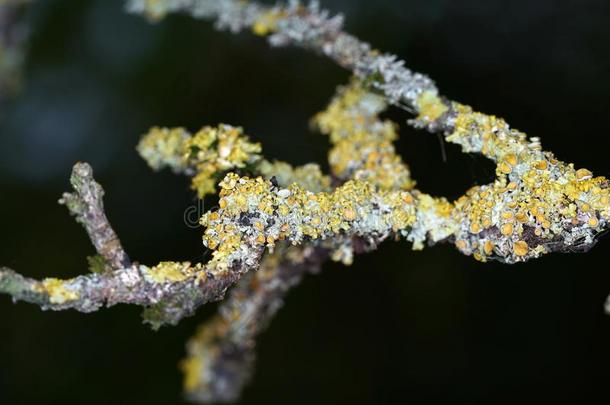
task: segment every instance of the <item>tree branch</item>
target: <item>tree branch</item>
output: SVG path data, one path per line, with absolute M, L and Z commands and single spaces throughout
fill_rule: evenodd
M 478 112 L 441 96 L 430 78 L 409 70 L 394 56 L 380 52 L 342 30 L 342 16 L 332 17 L 313 1 L 307 8 L 292 0 L 287 6 L 270 6 L 237 0 L 130 0 L 127 8 L 156 20 L 177 11 L 215 20 L 216 27 L 236 32 L 248 28 L 258 35 L 267 36 L 273 46 L 296 45 L 324 55 L 355 74 L 350 86 L 340 88 L 328 107 L 312 120 L 333 144 L 329 157 L 331 176 L 325 176 L 316 164 L 294 167 L 282 162 L 269 162 L 262 157 L 260 144 L 250 141 L 241 128 L 228 125 L 205 127 L 193 134 L 182 128 L 153 128 L 141 141 L 137 149 L 153 169 L 165 167 L 193 177 L 192 184 L 200 197 L 219 191 L 219 209 L 203 214 L 204 244 L 214 251 L 208 264 L 162 262 L 152 267 L 131 263 L 103 210 L 103 191 L 86 163 L 75 164 L 71 178 L 74 193 L 65 193 L 61 201 L 84 227 L 97 251 L 111 270 L 64 280 L 49 278 L 37 281 L 0 267 L 0 292 L 51 310 L 75 309 L 84 313 L 121 303 L 145 306 L 144 319 L 154 327 L 177 322 L 205 303 L 221 299 L 232 284 L 239 283 L 216 317 L 203 326 L 187 347 L 185 388 L 190 398 L 203 401 L 228 401 L 236 399 L 250 376 L 256 339 L 282 304 L 283 297 L 307 272 L 316 272 L 328 257 L 350 264 L 354 254 L 372 250 L 389 237 L 408 239 L 416 250 L 439 242 L 451 242 L 463 253 L 482 261 L 493 259 L 509 263 L 525 261 L 547 253 L 587 250 L 610 224 L 610 181 L 558 160 L 551 153 L 542 151 L 539 141 L 511 128 L 504 120 Z M 496 163 L 496 180 L 490 184 L 473 187 L 454 202 L 416 190 L 408 167 L 396 153 L 392 143 L 398 136 L 395 123 L 378 118 L 388 103 L 418 114 L 408 124 L 444 135 L 447 141 L 460 145 L 464 152 L 480 153 Z M 605 309 L 610 313 L 610 296 Z M 262 258 L 266 247 L 271 253 Z
M 596 243 L 597 238 L 608 226 L 610 218 L 610 196 L 608 179 L 596 177 L 587 169 L 575 169 L 573 164 L 560 162 L 549 152 L 542 151 L 539 138 L 531 138 L 512 128 L 502 119 L 474 111 L 469 107 L 442 97 L 431 79 L 405 68 L 405 63 L 393 55 L 375 50 L 368 44 L 343 31 L 341 15 L 332 17 L 314 1 L 307 8 L 295 0 L 284 6 L 269 7 L 259 3 L 234 0 L 164 0 L 152 2 L 145 0 L 130 0 L 127 4 L 130 11 L 158 19 L 172 12 L 185 12 L 195 17 L 214 20 L 217 28 L 235 32 L 250 28 L 256 35 L 267 36 L 272 46 L 294 45 L 322 54 L 354 73 L 364 85 L 381 92 L 390 103 L 415 113 L 418 117 L 407 122 L 415 127 L 444 134 L 447 141 L 461 146 L 464 152 L 479 153 L 496 162 L 497 180 L 491 184 L 473 188 L 453 204 L 414 191 L 414 196 L 424 203 L 417 212 L 418 222 L 435 226 L 420 226 L 407 236 L 420 249 L 426 240 L 437 241 L 445 239 L 454 242 L 460 251 L 481 260 L 495 258 L 511 263 L 537 257 L 544 253 L 586 251 Z M 344 164 L 349 167 L 350 157 L 343 154 Z M 449 219 L 443 219 L 439 212 L 445 212 Z M 351 124 L 343 122 L 338 127 Z
M 342 67 L 351 71 L 359 78 L 369 80 L 373 86 L 383 92 L 392 104 L 417 112 L 417 98 L 424 92 L 437 93 L 436 86 L 427 76 L 407 69 L 403 61 L 398 60 L 394 55 L 377 51 L 369 44 L 343 31 L 343 15 L 331 17 L 329 12 L 320 8 L 318 1 L 311 1 L 307 7 L 296 1 L 290 1 L 287 5 L 267 6 L 257 2 L 248 2 L 236 0 L 162 0 L 158 1 L 138 0 L 127 0 L 127 11 L 144 15 L 153 20 L 158 20 L 171 13 L 186 13 L 198 18 L 213 20 L 216 28 L 222 30 L 228 30 L 234 33 L 250 28 L 256 35 L 267 36 L 272 46 L 286 46 L 291 45 L 304 48 L 326 56 Z
M 182 368 L 185 373 L 184 383 L 186 394 L 189 399 L 201 402 L 231 402 L 238 399 L 244 386 L 249 382 L 256 357 L 256 339 L 267 327 L 277 312 L 283 305 L 284 298 L 290 289 L 299 283 L 304 274 L 319 272 L 321 265 L 329 256 L 329 250 L 312 246 L 305 246 L 301 248 L 283 246 L 275 252 L 264 257 L 259 270 L 241 279 L 228 298 L 221 305 L 216 316 L 202 325 L 195 336 L 187 343 L 187 356 L 182 363 Z
M 193 265 L 187 263 L 163 262 L 153 267 L 134 265 L 108 273 L 89 274 L 66 280 L 49 278 L 39 281 L 24 277 L 7 268 L 0 268 L 0 292 L 10 294 L 14 300 L 21 300 L 39 305 L 44 310 L 57 310 L 74 309 L 81 312 L 93 312 L 104 306 L 109 307 L 118 304 L 133 304 L 152 308 L 155 315 L 148 320 L 155 328 L 165 324 L 175 324 L 185 316 L 190 316 L 199 306 L 208 302 L 222 299 L 227 289 L 238 280 L 241 274 L 239 269 L 233 268 L 221 272 L 211 266 Z M 256 265 L 252 262 L 247 271 Z
M 75 192 L 71 193 L 64 193 L 59 202 L 67 207 L 72 215 L 76 217 L 77 222 L 82 224 L 88 234 L 91 241 L 99 255 L 103 257 L 112 269 L 119 269 L 129 267 L 131 263 L 121 244 L 120 240 L 107 219 L 104 209 L 103 203 L 104 189 L 93 179 L 93 171 L 90 165 L 86 163 L 76 163 L 73 168 L 70 180 Z

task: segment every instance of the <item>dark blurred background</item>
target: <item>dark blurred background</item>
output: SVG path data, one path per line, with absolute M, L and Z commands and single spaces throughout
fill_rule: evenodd
M 236 36 L 214 31 L 210 24 L 175 15 L 156 25 L 123 13 L 121 1 L 39 0 L 27 14 L 32 31 L 22 93 L 2 108 L 0 130 L 0 262 L 32 277 L 70 277 L 87 272 L 86 256 L 94 253 L 84 231 L 56 201 L 67 188 L 71 166 L 78 160 L 89 161 L 106 190 L 106 210 L 131 257 L 149 265 L 162 260 L 202 260 L 201 230 L 183 225 L 183 209 L 196 203 L 185 178 L 150 171 L 133 150 L 141 134 L 152 125 L 185 126 L 192 130 L 221 122 L 241 125 L 264 146 L 265 156 L 299 164 L 325 161 L 328 140 L 308 130 L 308 118 L 325 106 L 336 86 L 347 82 L 348 74 L 323 58 L 295 49 L 271 50 L 264 41 L 247 33 Z M 610 317 L 603 314 L 603 303 L 610 290 L 608 263 L 609 236 L 587 254 L 553 255 L 521 265 L 481 264 L 445 245 L 414 253 L 406 243 L 387 243 L 378 251 L 358 258 L 350 268 L 328 263 L 321 275 L 308 277 L 289 296 L 285 306 L 259 342 L 257 374 L 243 395 L 243 403 L 372 403 L 389 402 L 506 403 L 585 402 L 607 392 L 610 370 Z M 431 1 L 323 1 L 326 8 L 346 13 L 348 30 L 383 50 L 398 54 L 411 68 L 429 74 L 447 96 L 506 118 L 513 126 L 541 139 L 560 158 L 608 177 L 610 168 L 606 143 L 610 87 L 610 3 L 606 0 Z M 131 403 L 162 404 L 181 403 L 181 376 L 176 366 L 196 325 L 215 311 L 215 305 L 208 305 L 196 316 L 155 333 L 141 323 L 139 307 L 119 306 L 93 314 L 41 312 L 37 307 L 0 296 L 0 403 Z M 491 179 L 494 168 L 482 157 L 464 155 L 449 144 L 445 163 L 437 137 L 408 128 L 404 111 L 390 111 L 387 115 L 402 123 L 399 148 L 422 190 L 455 198 L 473 184 L 483 184 Z

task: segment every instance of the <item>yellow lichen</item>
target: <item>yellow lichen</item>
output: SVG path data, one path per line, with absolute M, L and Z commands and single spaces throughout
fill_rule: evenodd
M 456 241 L 455 245 L 460 251 L 464 251 L 467 249 L 468 245 L 466 241 L 467 240 L 460 239 Z
M 552 244 L 567 222 L 577 226 L 583 224 L 594 230 L 599 227 L 599 221 L 610 219 L 609 186 L 605 177 L 594 177 L 588 169 L 575 170 L 573 165 L 560 162 L 550 153 L 542 151 L 538 141 L 510 128 L 503 119 L 473 111 L 470 107 L 442 100 L 435 92 L 423 92 L 416 101 L 420 121 L 432 126 L 438 120 L 449 120 L 454 130 L 445 139 L 462 146 L 463 151 L 481 153 L 496 162 L 497 179 L 491 184 L 473 187 L 454 203 L 419 192 L 396 194 L 400 190 L 411 190 L 415 184 L 407 167 L 396 153 L 392 143 L 398 136 L 396 123 L 378 118 L 387 105 L 382 97 L 368 91 L 361 81 L 355 80 L 348 86 L 342 87 L 326 109 L 314 117 L 313 122 L 323 133 L 328 135 L 333 146 L 328 156 L 333 175 L 340 181 L 352 180 L 332 192 L 330 177 L 323 175 L 316 164 L 295 168 L 283 162 L 268 162 L 260 157 L 260 146 L 249 141 L 240 128 L 222 125 L 217 128 L 205 127 L 192 137 L 182 129 L 166 130 L 155 128 L 142 143 L 142 149 L 153 150 L 161 157 L 156 163 L 194 170 L 193 186 L 201 196 L 214 192 L 221 173 L 246 166 L 253 172 L 275 180 L 271 183 L 259 178 L 250 179 L 229 173 L 220 184 L 219 211 L 204 215 L 201 221 L 207 228 L 203 241 L 213 250 L 213 266 L 226 267 L 225 261 L 234 256 L 243 243 L 273 247 L 276 241 L 287 239 L 297 244 L 304 238 L 315 240 L 357 229 L 360 223 L 383 225 L 388 230 L 406 235 L 415 249 L 422 248 L 427 239 L 437 241 L 453 237 L 460 250 L 467 254 L 476 254 L 480 261 L 492 254 L 504 255 L 507 261 L 522 260 L 545 252 L 545 240 Z M 524 251 L 515 240 L 522 237 L 527 230 L 540 239 L 537 248 Z M 384 210 L 377 209 L 372 220 L 372 210 L 364 201 L 380 197 Z M 246 218 L 252 215 L 267 220 L 250 222 Z M 488 231 L 496 237 L 487 244 Z M 347 258 L 344 245 L 339 256 Z M 180 160 L 171 161 L 179 151 Z
M 548 164 L 546 160 L 540 160 L 534 164 L 534 167 L 539 170 L 546 170 L 548 166 Z
M 305 237 L 314 240 L 348 232 L 359 232 L 362 225 L 360 219 L 372 218 L 368 227 L 361 231 L 380 232 L 406 230 L 415 220 L 415 204 L 405 204 L 407 191 L 378 192 L 370 183 L 356 180 L 349 181 L 331 193 L 326 192 L 312 193 L 294 183 L 286 189 L 276 189 L 271 182 L 259 177 L 252 179 L 230 173 L 219 183 L 225 203 L 220 205 L 217 215 L 205 214 L 200 222 L 207 228 L 204 237 L 204 243 L 217 249 L 214 253 L 214 261 L 221 262 L 232 256 L 243 243 L 249 240 L 253 245 L 272 245 L 276 240 L 287 239 L 294 243 L 298 243 Z M 259 207 L 263 201 L 270 211 L 264 214 L 266 225 L 259 218 L 244 222 L 244 218 L 255 215 L 261 218 Z
M 481 230 L 481 228 L 479 224 L 475 222 L 473 222 L 470 226 L 470 231 L 475 234 L 480 232 Z
M 513 217 L 513 213 L 510 211 L 504 211 L 501 213 L 501 217 L 506 220 L 511 220 Z
M 435 92 L 429 91 L 423 91 L 415 101 L 416 108 L 419 114 L 417 120 L 424 122 L 431 122 L 436 120 L 448 111 L 448 107 L 442 101 Z
M 367 181 L 384 189 L 411 189 L 415 183 L 411 180 L 409 168 L 396 153 L 392 142 L 398 137 L 396 124 L 390 121 L 380 119 L 377 115 L 387 107 L 383 98 L 366 90 L 362 82 L 354 79 L 349 86 L 340 88 L 338 94 L 331 102 L 325 111 L 317 114 L 313 119 L 315 126 L 324 134 L 329 135 L 333 147 L 329 153 L 329 163 L 334 174 L 340 178 L 349 178 Z
M 170 128 L 153 127 L 149 131 L 140 141 L 137 147 L 138 152 L 147 162 L 152 169 L 158 170 L 166 166 L 170 167 L 175 171 L 183 171 L 186 163 L 182 157 L 183 153 L 184 143 L 191 135 L 182 127 Z
M 252 26 L 252 30 L 255 35 L 261 36 L 265 36 L 270 34 L 276 31 L 277 27 L 278 21 L 286 16 L 285 11 L 272 9 L 266 12 L 260 14 Z
M 517 256 L 524 256 L 528 253 L 529 249 L 529 248 L 526 242 L 522 241 L 516 241 L 513 246 L 514 254 Z
M 156 266 L 149 269 L 146 273 L 150 280 L 156 283 L 179 282 L 183 281 L 194 274 L 194 271 L 191 267 L 191 263 L 187 262 L 171 262 L 161 262 Z
M 180 362 L 180 368 L 184 375 L 183 384 L 183 388 L 186 392 L 190 392 L 195 391 L 199 387 L 201 380 L 201 375 L 203 368 L 203 361 L 201 357 L 197 356 L 190 356 Z
M 195 174 L 192 181 L 192 188 L 197 191 L 200 198 L 215 192 L 215 186 L 219 176 L 230 169 L 241 168 L 259 162 L 261 149 L 260 144 L 251 142 L 241 128 L 228 125 L 221 124 L 217 127 L 204 127 L 196 133 L 192 135 L 182 128 L 175 128 L 171 129 L 154 127 L 143 137 L 138 146 L 138 151 L 154 170 L 167 166 L 178 172 L 194 171 Z
M 259 160 L 261 149 L 260 144 L 250 142 L 241 128 L 222 124 L 217 127 L 204 127 L 185 142 L 183 150 L 183 159 L 196 167 L 197 174 L 193 179 L 192 186 L 197 192 L 200 198 L 215 191 L 216 176 L 225 171 L 236 168 L 243 168 L 247 164 Z
M 78 292 L 74 291 L 67 286 L 68 281 L 60 280 L 56 278 L 47 278 L 41 282 L 42 285 L 35 289 L 39 292 L 44 292 L 48 294 L 50 304 L 63 304 L 69 301 L 73 301 L 79 299 L 79 295 Z
M 498 166 L 498 170 L 503 174 L 509 174 L 512 172 L 512 168 L 509 164 L 505 162 L 501 162 Z
M 514 153 L 510 153 L 505 156 L 505 158 L 506 162 L 511 166 L 513 167 L 517 165 L 518 161 L 517 157 L 516 156 Z
M 513 234 L 513 226 L 511 223 L 507 223 L 502 225 L 501 230 L 502 235 L 509 236 Z
M 577 179 L 580 181 L 580 180 L 584 180 L 592 177 L 592 173 L 589 170 L 585 169 L 578 169 L 575 174 Z
M 456 113 L 453 132 L 446 138 L 449 142 L 460 144 L 465 152 L 480 152 L 497 163 L 497 180 L 491 184 L 474 188 L 457 200 L 452 215 L 458 223 L 467 219 L 469 224 L 480 223 L 486 228 L 497 226 L 503 238 L 499 242 L 506 244 L 514 237 L 522 234 L 527 227 L 531 227 L 541 243 L 536 249 L 524 249 L 524 244 L 515 242 L 513 253 L 517 258 L 545 253 L 544 242 L 546 238 L 551 242 L 564 227 L 566 220 L 578 225 L 579 215 L 587 213 L 590 217 L 584 220 L 592 229 L 598 227 L 594 219 L 588 222 L 590 218 L 597 218 L 610 210 L 608 202 L 609 188 L 608 180 L 602 177 L 594 177 L 588 169 L 575 170 L 573 165 L 560 162 L 548 152 L 543 152 L 537 140 L 528 139 L 525 134 L 510 128 L 503 119 L 475 112 L 469 107 L 454 102 L 451 107 Z M 477 227 L 466 228 L 474 241 Z M 513 216 L 517 221 L 517 225 L 513 225 Z

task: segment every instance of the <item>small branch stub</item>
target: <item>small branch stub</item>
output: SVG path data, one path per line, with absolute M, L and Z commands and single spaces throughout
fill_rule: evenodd
M 75 192 L 65 193 L 58 203 L 65 205 L 78 222 L 83 225 L 89 236 L 92 243 L 100 256 L 104 258 L 112 269 L 124 268 L 130 266 L 130 261 L 117 235 L 111 226 L 105 214 L 103 202 L 104 190 L 93 178 L 93 171 L 90 165 L 86 163 L 78 163 L 74 165 L 70 181 Z

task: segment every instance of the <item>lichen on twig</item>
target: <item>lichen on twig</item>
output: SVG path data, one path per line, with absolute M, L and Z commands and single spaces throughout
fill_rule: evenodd
M 69 280 L 47 279 L 36 282 L 7 269 L 0 269 L 0 292 L 54 311 L 71 308 L 85 312 L 120 303 L 145 306 L 144 319 L 154 327 L 176 323 L 205 303 L 223 298 L 228 288 L 237 284 L 221 305 L 217 316 L 203 324 L 187 346 L 187 357 L 182 363 L 186 396 L 200 402 L 235 401 L 252 373 L 255 341 L 282 304 L 284 295 L 307 273 L 316 273 L 327 259 L 351 264 L 356 254 L 374 250 L 386 239 L 405 239 L 416 249 L 439 243 L 451 243 L 462 253 L 481 261 L 498 260 L 510 264 L 529 260 L 548 253 L 588 250 L 610 223 L 610 184 L 606 178 L 594 176 L 589 170 L 559 161 L 549 152 L 543 151 L 539 140 L 509 127 L 505 121 L 443 97 L 429 77 L 409 70 L 396 56 L 380 52 L 342 30 L 343 17 L 332 16 L 315 2 L 305 6 L 292 0 L 288 5 L 269 6 L 236 0 L 130 0 L 127 9 L 156 21 L 173 12 L 187 12 L 195 17 L 215 20 L 216 28 L 237 32 L 250 28 L 254 34 L 267 37 L 272 46 L 295 45 L 322 54 L 354 73 L 350 84 L 340 87 L 326 109 L 312 119 L 313 126 L 329 137 L 332 147 L 329 153 L 330 173 L 325 175 L 316 163 L 293 168 L 289 163 L 266 160 L 261 145 L 251 140 L 240 127 L 223 124 L 192 133 L 183 128 L 152 128 L 140 141 L 137 150 L 154 171 L 165 168 L 192 177 L 192 187 L 200 198 L 219 192 L 219 207 L 202 215 L 203 244 L 213 252 L 208 263 L 163 262 L 151 267 L 130 262 L 104 212 L 101 186 L 94 181 L 89 165 L 76 164 L 71 178 L 75 193 L 65 193 L 62 201 L 84 226 L 101 259 L 90 260 L 91 267 L 105 269 Z M 391 104 L 416 115 L 407 124 L 443 136 L 446 141 L 460 145 L 464 152 L 481 154 L 497 164 L 493 183 L 473 187 L 455 201 L 419 191 L 409 169 L 392 145 L 398 136 L 397 124 L 378 116 Z M 605 309 L 610 313 L 610 296 Z
M 130 261 L 122 246 L 118 237 L 108 221 L 104 210 L 103 201 L 104 190 L 94 179 L 92 169 L 88 163 L 78 163 L 74 165 L 70 181 L 74 189 L 74 193 L 65 193 L 59 202 L 67 207 L 76 220 L 84 226 L 97 252 L 107 263 L 111 269 L 121 269 L 130 265 Z

